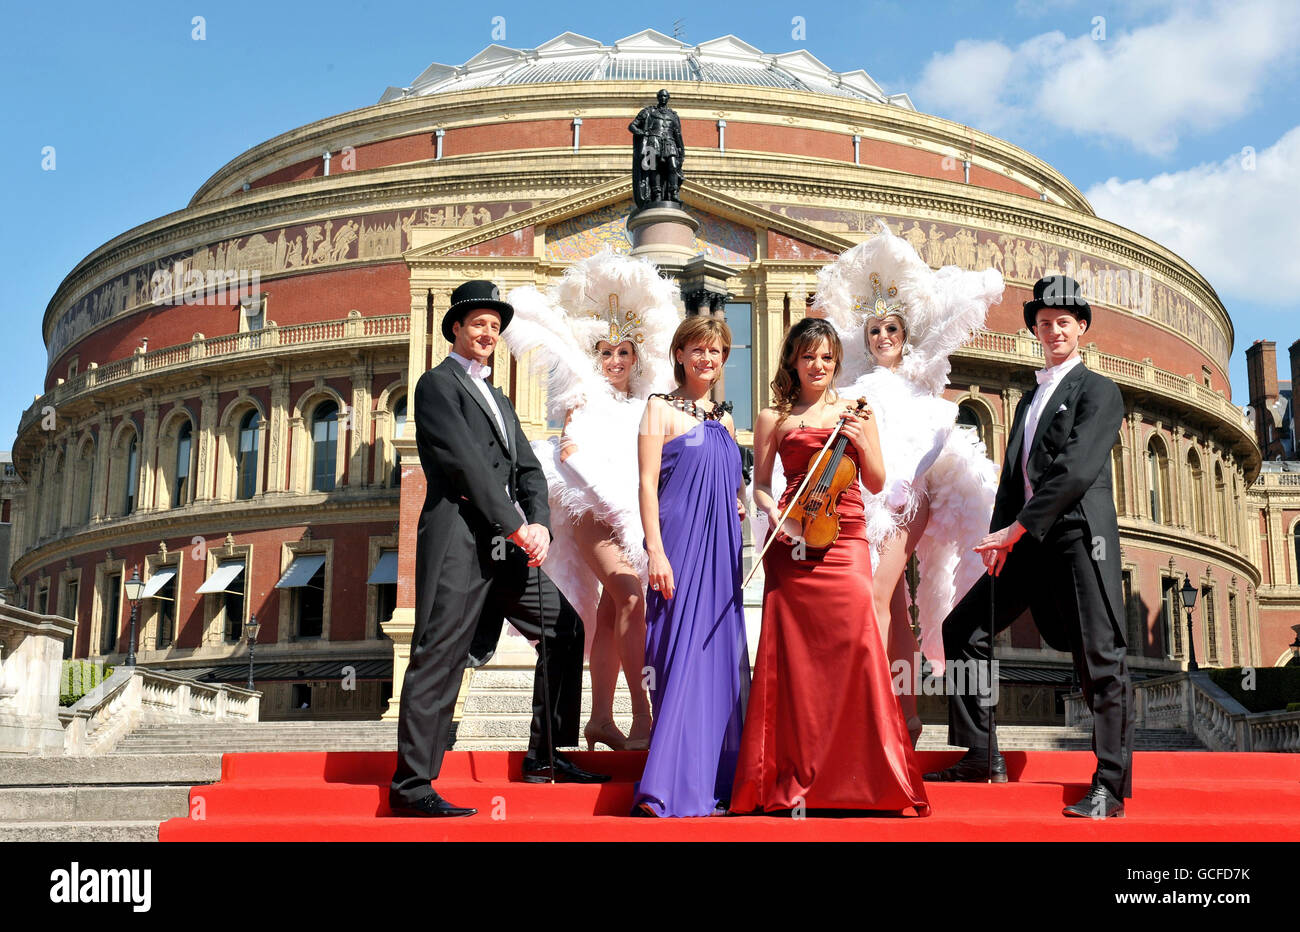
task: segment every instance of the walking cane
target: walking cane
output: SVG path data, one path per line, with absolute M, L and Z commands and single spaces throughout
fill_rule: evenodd
M 542 670 L 544 715 L 550 779 L 549 783 L 555 783 L 555 754 L 552 730 L 552 713 L 548 671 L 548 659 L 546 643 L 546 616 L 545 601 L 540 585 L 540 566 L 533 567 L 535 590 L 538 594 L 540 621 L 539 647 Z
M 993 684 L 994 669 L 994 644 L 996 621 L 995 583 L 996 573 L 990 575 L 989 626 L 988 669 L 988 680 L 991 696 L 995 697 L 997 691 Z M 987 782 L 993 783 L 993 772 L 994 746 L 996 731 L 996 698 L 989 707 L 989 733 L 987 745 Z

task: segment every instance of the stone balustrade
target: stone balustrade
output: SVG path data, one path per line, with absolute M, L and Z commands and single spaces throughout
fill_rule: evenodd
M 65 726 L 62 752 L 72 756 L 90 756 L 108 753 L 127 734 L 139 725 L 167 722 L 255 722 L 259 719 L 261 693 L 229 685 L 200 683 L 162 671 L 119 666 L 110 677 L 72 706 L 58 713 Z
M 1135 685 L 1136 726 L 1147 728 L 1182 728 L 1194 735 L 1211 751 L 1267 751 L 1300 752 L 1300 712 L 1273 711 L 1252 714 L 1228 693 L 1214 683 L 1203 670 L 1194 673 L 1182 672 L 1145 681 Z M 1066 696 L 1066 721 L 1068 725 L 1091 725 L 1092 715 L 1080 692 Z
M 0 603 L 0 753 L 56 753 L 63 748 L 64 737 L 58 714 L 61 672 L 64 641 L 74 635 L 77 622 L 60 616 L 37 614 L 6 603 Z
M 205 365 L 215 359 L 264 355 L 277 356 L 294 347 L 305 349 L 345 341 L 349 344 L 404 342 L 409 332 L 410 316 L 406 314 L 365 317 L 353 310 L 347 318 L 283 326 L 271 322 L 259 330 L 209 337 L 198 334 L 188 343 L 147 352 L 137 350 L 133 355 L 102 365 L 93 362 L 70 380 L 62 381 L 32 403 L 21 417 L 18 432 L 19 437 L 50 407 L 56 408 L 80 396 L 118 382 L 150 375 L 163 370 Z

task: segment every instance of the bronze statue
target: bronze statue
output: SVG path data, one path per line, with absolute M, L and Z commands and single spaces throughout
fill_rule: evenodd
M 668 107 L 669 93 L 662 88 L 657 95 L 657 105 L 642 109 L 629 127 L 634 139 L 633 187 L 636 206 L 642 208 L 660 202 L 678 203 L 678 193 L 683 177 L 682 164 L 684 153 L 680 122 L 676 113 Z

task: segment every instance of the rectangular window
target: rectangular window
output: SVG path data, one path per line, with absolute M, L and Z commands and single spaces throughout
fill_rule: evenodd
M 176 609 L 176 589 L 175 576 L 171 576 L 168 580 L 154 597 L 156 601 L 157 609 L 156 648 L 160 650 L 170 647 L 174 643 L 175 633 Z
M 226 642 L 238 642 L 242 639 L 245 598 L 245 572 L 240 572 L 227 584 L 221 594 L 224 618 L 224 631 Z M 233 565 L 242 568 L 245 564 L 241 561 L 222 562 L 222 567 Z
M 65 585 L 62 612 L 63 616 L 77 622 L 78 618 L 79 583 L 75 580 L 68 580 Z M 63 646 L 63 659 L 71 659 L 73 652 L 75 638 L 75 634 L 65 639 Z
M 115 652 L 117 647 L 117 638 L 120 616 L 121 574 L 112 574 L 105 579 L 104 615 L 101 624 L 101 653 L 108 654 Z
M 296 683 L 292 685 L 292 708 L 295 710 L 309 710 L 311 707 L 311 694 L 312 690 L 310 685 L 305 683 Z
M 1217 621 L 1215 609 L 1214 591 L 1213 587 L 1202 587 L 1201 594 L 1203 605 L 1203 610 L 1206 627 L 1206 639 L 1207 663 L 1218 663 L 1218 654 Z
M 1237 599 L 1235 593 L 1229 591 L 1228 598 L 1228 603 L 1230 630 L 1230 649 L 1233 655 L 1228 659 L 1234 663 L 1240 663 L 1241 656 L 1239 639 Z
M 1170 659 L 1181 659 L 1183 655 L 1182 627 L 1180 621 L 1181 597 L 1176 580 L 1165 576 L 1162 580 L 1163 611 L 1166 640 L 1166 650 Z
M 1141 598 L 1133 591 L 1133 577 L 1132 570 L 1122 570 L 1122 591 L 1125 609 L 1126 621 L 1127 653 L 1137 655 L 1141 653 L 1144 637 Z
M 732 345 L 724 369 L 726 399 L 733 404 L 732 414 L 737 431 L 752 430 L 754 421 L 754 403 L 752 377 L 752 305 L 748 303 L 727 303 L 726 308 L 727 322 L 732 334 Z
M 323 560 L 320 566 L 305 585 L 295 587 L 293 596 L 295 603 L 297 637 L 302 638 L 320 638 L 323 631 L 324 597 L 324 578 L 325 570 Z
M 11 523 L 11 499 L 5 499 L 0 507 L 0 523 Z
M 48 605 L 49 587 L 48 583 L 39 584 L 36 594 L 35 611 L 39 614 L 44 615 L 48 613 Z

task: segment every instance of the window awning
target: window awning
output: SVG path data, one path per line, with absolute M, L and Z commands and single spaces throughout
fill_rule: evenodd
M 379 560 L 367 581 L 367 585 L 397 584 L 397 551 L 388 550 L 382 552 Z
M 229 586 L 244 570 L 244 561 L 230 561 L 221 563 L 208 579 L 196 591 L 201 594 L 223 593 Z
M 293 588 L 307 586 L 315 574 L 325 564 L 325 554 L 306 554 L 295 557 L 293 561 L 276 584 L 276 588 Z
M 157 569 L 146 583 L 140 598 L 147 598 L 156 596 L 176 575 L 178 567 L 170 566 L 162 566 Z

